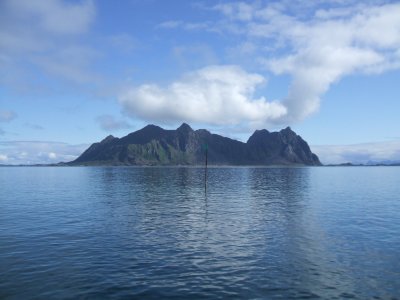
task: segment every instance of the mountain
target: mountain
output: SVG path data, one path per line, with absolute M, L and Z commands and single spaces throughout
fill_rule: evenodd
M 208 150 L 208 163 L 212 165 L 321 165 L 317 156 L 312 153 L 306 141 L 288 127 L 278 132 L 270 132 L 266 130 L 256 130 L 246 143 L 211 133 L 205 129 L 193 130 L 188 124 L 184 123 L 175 130 L 167 130 L 154 125 L 149 125 L 122 138 L 117 138 L 111 135 L 108 136 L 100 142 L 92 144 L 85 152 L 74 161 L 67 164 L 72 165 L 203 165 L 205 160 L 205 146 Z

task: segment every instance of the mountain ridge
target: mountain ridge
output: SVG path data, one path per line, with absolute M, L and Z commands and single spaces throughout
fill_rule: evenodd
M 93 144 L 87 149 L 75 160 L 67 164 L 72 165 L 204 165 L 205 152 L 204 147 L 207 143 L 208 153 L 208 161 L 210 165 L 321 165 L 318 156 L 311 152 L 309 145 L 289 127 L 277 132 L 270 132 L 266 129 L 256 130 L 249 138 L 247 142 L 243 142 L 212 133 L 205 129 L 193 130 L 188 124 L 184 123 L 175 130 L 167 130 L 155 125 L 151 124 L 120 138 L 109 135 L 101 141 Z

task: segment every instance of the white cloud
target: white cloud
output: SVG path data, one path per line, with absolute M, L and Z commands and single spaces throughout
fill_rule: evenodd
M 206 123 L 216 125 L 226 125 L 239 124 L 243 122 L 249 122 L 255 124 L 263 124 L 280 119 L 286 114 L 286 108 L 278 102 L 269 102 L 263 97 L 256 98 L 254 94 L 257 87 L 266 81 L 260 74 L 247 73 L 238 66 L 210 66 L 184 75 L 181 79 L 172 83 L 165 87 L 161 87 L 155 84 L 146 84 L 128 89 L 120 95 L 119 100 L 127 114 L 146 120 L 162 122 L 179 122 L 183 121 L 190 122 Z
M 400 3 L 393 3 L 389 1 L 373 0 L 361 3 L 353 0 L 337 1 L 293 1 L 283 0 L 264 3 L 260 1 L 250 2 L 224 2 L 208 9 L 221 13 L 223 17 L 216 21 L 209 23 L 208 27 L 219 33 L 238 34 L 240 42 L 235 49 L 240 50 L 244 47 L 243 56 L 248 52 L 264 66 L 266 70 L 278 75 L 289 74 L 292 80 L 286 96 L 280 102 L 287 110 L 287 114 L 276 120 L 283 124 L 297 122 L 318 111 L 322 95 L 327 92 L 332 84 L 351 74 L 360 73 L 366 74 L 379 73 L 400 68 Z M 169 28 L 178 28 L 187 29 L 187 22 L 176 22 Z
M 57 154 L 53 152 L 49 152 L 48 154 L 48 158 L 54 160 L 57 158 Z
M 83 83 L 92 82 L 96 77 L 93 73 L 88 71 L 88 67 L 92 60 L 96 58 L 97 52 L 82 42 L 81 38 L 89 29 L 95 18 L 95 7 L 93 1 L 87 0 L 72 2 L 60 0 L 27 1 L 21 0 L 6 0 L 0 2 L 0 82 L 18 88 L 34 81 L 38 70 L 54 78 L 65 79 L 71 82 Z M 34 72 L 31 67 L 26 66 L 33 66 Z
M 132 126 L 127 122 L 123 120 L 117 120 L 114 116 L 110 115 L 101 115 L 96 118 L 96 120 L 99 124 L 102 130 L 107 131 L 107 132 L 112 131 L 129 128 Z
M 293 79 L 287 98 L 283 101 L 289 112 L 288 121 L 296 121 L 301 120 L 318 110 L 320 102 L 320 96 L 328 90 L 331 84 L 337 81 L 343 76 L 364 68 L 374 66 L 379 64 L 385 59 L 380 55 L 372 50 L 347 47 L 329 47 L 320 46 L 302 51 L 294 55 L 282 59 L 272 60 L 268 62 L 269 68 L 278 74 L 287 73 L 291 74 Z
M 357 163 L 362 163 L 388 161 L 400 161 L 400 141 L 388 141 L 388 142 L 356 144 L 352 145 L 317 145 L 311 146 L 312 151 L 318 155 L 322 163 L 327 164 L 348 163 L 346 162 Z
M 279 11 L 268 8 L 259 12 L 259 20 L 249 25 L 249 30 L 248 34 L 267 39 L 279 40 L 289 54 L 281 56 L 264 59 L 265 66 L 275 74 L 291 74 L 292 82 L 286 98 L 283 102 L 288 109 L 288 122 L 301 120 L 318 110 L 321 96 L 327 91 L 332 84 L 347 75 L 355 73 L 379 73 L 386 70 L 400 67 L 400 59 L 394 54 L 400 48 L 400 4 L 387 4 L 382 6 L 360 7 L 356 11 L 353 7 L 345 9 L 343 8 L 331 9 L 327 12 L 317 11 L 317 15 L 323 15 L 324 19 L 313 19 L 309 21 L 304 21 Z
M 234 3 L 225 3 L 219 4 L 213 7 L 213 9 L 221 12 L 225 15 L 232 19 L 236 19 L 242 21 L 249 21 L 253 19 L 253 16 L 256 10 L 255 4 L 256 5 L 258 6 L 258 3 L 252 4 L 247 3 L 243 2 L 236 2 Z
M 0 122 L 9 122 L 16 118 L 17 116 L 17 114 L 15 112 L 7 110 L 0 110 Z
M 77 145 L 72 145 L 59 142 L 37 141 L 0 141 L 0 154 L 4 159 L 0 159 L 3 163 L 12 164 L 40 164 L 64 162 L 72 161 L 78 157 L 89 145 L 85 144 Z

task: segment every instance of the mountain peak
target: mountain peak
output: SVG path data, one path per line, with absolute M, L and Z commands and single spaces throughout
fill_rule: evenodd
M 285 127 L 287 128 L 281 130 L 280 133 L 285 136 L 297 136 L 297 134 L 290 128 L 292 127 L 287 126 L 289 127 Z
M 253 133 L 256 134 L 269 134 L 270 132 L 266 129 L 260 129 L 262 130 L 257 130 Z
M 194 130 L 186 123 L 182 123 L 180 127 L 177 128 L 177 131 L 180 131 L 189 132 Z
M 293 131 L 290 126 L 285 127 L 287 128 L 281 130 L 281 132 L 293 132 Z
M 260 129 L 262 130 L 255 130 L 253 134 L 249 137 L 248 142 L 249 143 L 253 143 L 261 139 L 267 135 L 271 134 L 270 133 L 269 131 L 265 129 Z
M 151 130 L 158 129 L 162 129 L 162 128 L 156 125 L 152 124 L 149 124 L 147 125 L 140 130 Z
M 130 134 L 140 133 L 141 134 L 152 136 L 157 136 L 161 134 L 165 131 L 164 129 L 158 126 L 151 124 L 149 124 L 144 127 L 136 132 Z
M 107 137 L 103 139 L 100 143 L 102 143 L 102 144 L 110 142 L 110 141 L 115 139 L 116 138 L 112 135 L 108 135 Z

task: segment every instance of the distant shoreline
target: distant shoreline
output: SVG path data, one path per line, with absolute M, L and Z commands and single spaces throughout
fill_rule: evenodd
M 207 168 L 289 168 L 318 167 L 316 168 L 325 167 L 396 167 L 400 166 L 400 163 L 390 164 L 361 164 L 344 163 L 340 164 L 328 164 L 319 166 L 301 165 L 295 165 L 297 164 L 289 165 L 208 165 Z M 204 165 L 100 165 L 102 164 L 96 165 L 71 165 L 67 163 L 59 163 L 55 164 L 31 164 L 8 165 L 0 164 L 0 167 L 101 167 L 142 168 L 204 168 Z

